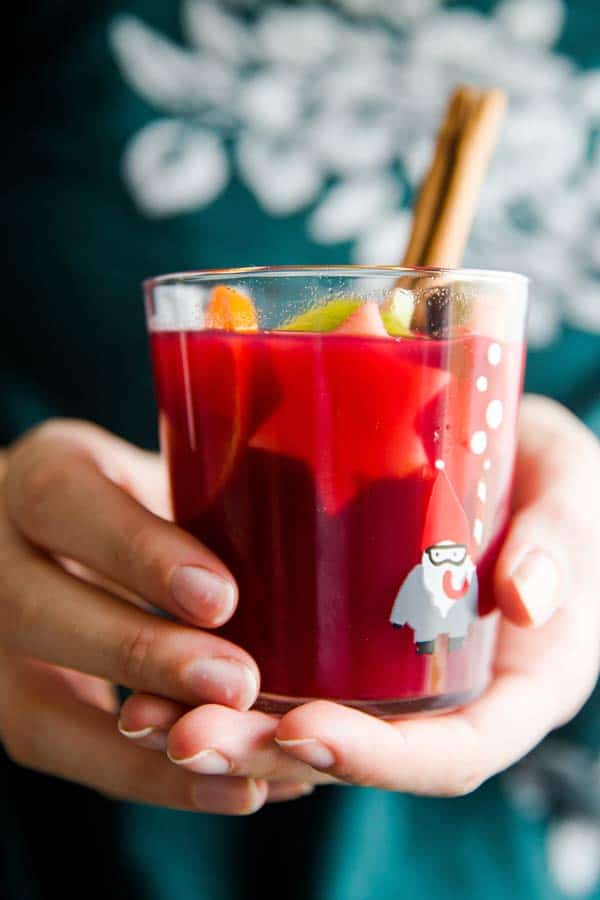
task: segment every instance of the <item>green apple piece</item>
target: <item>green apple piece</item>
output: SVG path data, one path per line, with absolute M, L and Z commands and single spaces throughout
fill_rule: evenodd
M 396 336 L 410 336 L 411 332 L 410 326 L 415 306 L 415 298 L 412 291 L 399 288 L 395 288 L 391 293 L 381 310 L 381 316 L 386 329 L 389 335 Z
M 310 309 L 292 319 L 279 329 L 283 331 L 304 332 L 330 332 L 339 327 L 363 302 L 359 297 L 344 297 L 331 300 L 327 303 Z

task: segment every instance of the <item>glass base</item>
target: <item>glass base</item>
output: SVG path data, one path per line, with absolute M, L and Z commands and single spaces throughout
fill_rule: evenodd
M 265 693 L 259 695 L 253 708 L 263 712 L 275 715 L 283 715 L 298 706 L 321 699 L 329 699 L 334 702 L 355 708 L 363 712 L 382 718 L 427 714 L 446 713 L 470 703 L 482 693 L 486 684 L 470 690 L 416 698 L 351 700 L 332 698 L 296 697 Z

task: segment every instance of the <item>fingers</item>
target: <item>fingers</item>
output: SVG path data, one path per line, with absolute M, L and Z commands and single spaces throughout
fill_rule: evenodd
M 258 691 L 259 675 L 255 663 L 246 652 L 222 638 L 150 615 L 92 585 L 79 581 L 32 548 L 3 523 L 0 539 L 0 626 L 6 646 L 13 652 L 97 676 L 147 693 L 164 694 L 190 706 L 208 700 L 247 709 L 254 701 Z
M 276 736 L 279 747 L 310 766 L 349 782 L 433 796 L 458 796 L 468 792 L 527 753 L 546 734 L 572 717 L 590 694 L 597 677 L 599 660 L 600 606 L 598 602 L 600 527 L 597 511 L 600 504 L 600 458 L 596 440 L 564 410 L 549 402 L 533 398 L 525 404 L 517 469 L 514 519 L 496 570 L 497 599 L 508 617 L 521 624 L 546 621 L 560 599 L 562 607 L 543 628 L 529 634 L 506 621 L 502 622 L 494 682 L 480 699 L 461 711 L 442 716 L 387 723 L 329 702 L 311 703 L 290 712 L 279 723 Z
M 276 739 L 280 747 L 295 758 L 344 781 L 389 790 L 436 796 L 461 796 L 473 790 L 491 775 L 500 771 L 530 750 L 550 729 L 555 720 L 554 699 L 548 692 L 546 682 L 514 673 L 499 677 L 481 699 L 463 711 L 437 717 L 408 720 L 392 723 L 377 719 L 352 709 L 324 701 L 307 704 L 288 713 L 279 723 Z
M 118 485 L 112 478 L 124 481 L 129 471 L 139 470 L 141 459 L 147 465 L 146 454 L 95 428 L 56 423 L 38 430 L 18 444 L 10 454 L 6 486 L 8 512 L 17 529 L 36 545 L 53 554 L 73 559 L 186 622 L 207 627 L 221 625 L 233 614 L 237 601 L 237 590 L 233 577 L 218 559 L 190 535 L 151 512 Z
M 244 815 L 257 811 L 266 801 L 269 789 L 265 782 L 253 779 L 198 776 L 172 765 L 164 755 L 140 748 L 118 735 L 114 716 L 56 692 L 51 693 L 38 684 L 34 695 L 19 703 L 19 721 L 11 727 L 4 726 L 3 740 L 12 759 L 23 766 L 81 783 L 118 798 L 186 810 L 233 815 Z M 278 799 L 275 789 L 273 799 Z
M 207 705 L 182 713 L 182 708 L 160 698 L 136 695 L 127 699 L 122 708 L 119 725 L 122 734 L 141 745 L 162 749 L 168 735 L 168 754 L 173 763 L 197 774 L 244 775 L 287 783 L 326 783 L 333 780 L 327 776 L 317 773 L 280 750 L 274 740 L 278 719 L 256 711 L 238 713 L 225 707 Z
M 123 736 L 133 741 L 139 746 L 166 752 L 169 732 L 179 719 L 189 712 L 189 707 L 176 703 L 165 698 L 146 694 L 137 693 L 129 696 L 121 707 L 118 724 L 119 730 Z
M 271 782 L 268 786 L 268 791 L 266 803 L 271 803 L 286 802 L 292 800 L 299 799 L 313 793 L 315 788 L 314 785 L 306 783 L 287 783 Z
M 193 710 L 179 720 L 171 730 L 168 743 L 168 753 L 171 761 L 197 773 L 212 774 L 251 774 L 255 777 L 278 781 L 325 783 L 331 780 L 316 773 L 307 766 L 281 751 L 274 740 L 278 719 L 256 711 L 241 713 L 214 705 L 208 705 Z
M 551 617 L 560 604 L 571 598 L 578 602 L 581 573 L 589 570 L 590 561 L 586 556 L 587 548 L 599 546 L 600 534 L 597 512 L 600 501 L 600 452 L 593 436 L 568 412 L 556 404 L 541 398 L 529 398 L 524 405 L 515 483 L 515 508 L 511 525 L 495 570 L 495 587 L 498 604 L 507 618 L 519 625 L 542 625 Z

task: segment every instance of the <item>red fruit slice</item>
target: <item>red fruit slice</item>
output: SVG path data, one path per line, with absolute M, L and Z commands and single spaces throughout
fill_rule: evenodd
M 389 337 L 382 320 L 380 311 L 377 302 L 373 301 L 367 301 L 362 304 L 353 312 L 342 323 L 334 329 L 334 333 L 339 334 Z
M 287 338 L 286 352 L 274 356 L 275 376 L 280 389 L 281 404 L 262 423 L 250 440 L 250 446 L 303 461 L 314 472 L 321 502 L 328 513 L 335 513 L 372 482 L 403 477 L 428 465 L 428 457 L 414 425 L 420 409 L 442 390 L 449 377 L 443 370 L 422 365 L 420 360 L 407 359 L 397 340 L 375 341 L 370 338 L 341 341 L 325 338 L 315 340 L 312 335 Z

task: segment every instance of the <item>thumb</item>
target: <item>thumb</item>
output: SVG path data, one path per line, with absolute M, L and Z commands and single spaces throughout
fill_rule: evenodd
M 527 509 L 516 516 L 509 533 L 503 550 L 496 567 L 495 578 L 496 601 L 503 614 L 514 623 L 521 626 L 540 626 L 549 620 L 561 604 L 568 588 L 568 565 L 557 534 L 551 534 L 551 528 L 546 529 L 543 518 L 543 507 Z
M 597 512 L 600 501 L 600 454 L 595 437 L 568 411 L 554 402 L 538 397 L 527 397 L 523 404 L 515 476 L 513 518 L 494 573 L 496 602 L 506 617 L 516 624 L 524 626 L 539 626 L 548 621 L 558 607 L 576 593 L 585 567 L 596 566 L 600 575 L 600 532 L 597 522 Z M 585 548 L 593 548 L 583 560 Z

